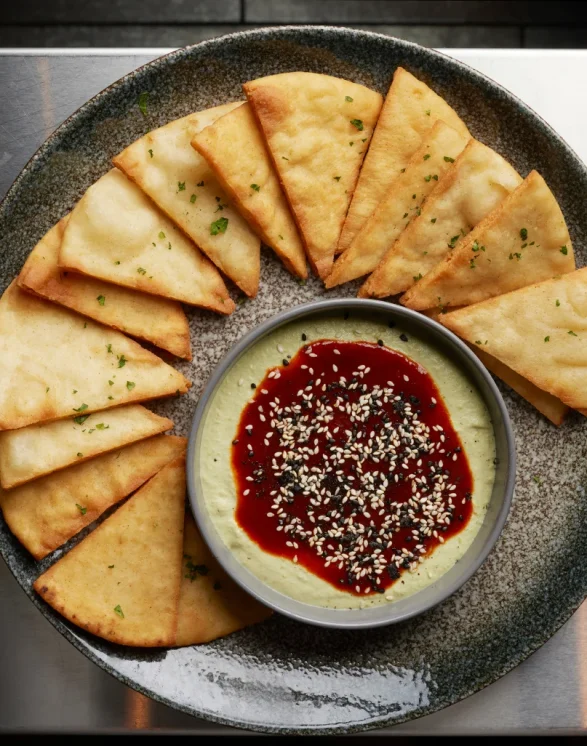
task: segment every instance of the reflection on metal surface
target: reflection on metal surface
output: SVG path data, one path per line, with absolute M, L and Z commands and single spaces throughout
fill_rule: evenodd
M 151 713 L 152 701 L 143 695 L 128 688 L 125 694 L 125 727 L 132 729 L 148 729 L 151 725 Z
M 53 107 L 50 86 L 50 72 L 49 61 L 45 58 L 39 58 L 37 64 L 40 80 L 41 88 L 42 108 L 41 108 L 45 133 L 46 137 L 50 135 L 54 128 L 53 123 Z

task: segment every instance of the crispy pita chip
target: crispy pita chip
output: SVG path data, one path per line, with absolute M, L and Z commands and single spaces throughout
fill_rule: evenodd
M 477 141 L 471 140 L 452 166 L 432 191 L 423 206 L 420 215 L 413 220 L 389 250 L 373 273 L 359 291 L 360 297 L 384 297 L 404 292 L 443 259 L 457 244 L 465 236 L 509 194 L 523 181 L 513 168 L 496 152 Z
M 437 121 L 407 164 L 403 172 L 394 179 L 382 200 L 357 234 L 349 247 L 336 262 L 332 272 L 324 282 L 327 288 L 349 281 L 373 271 L 401 233 L 420 210 L 422 203 L 467 144 L 467 137 L 440 121 Z
M 271 615 L 271 611 L 259 603 L 238 586 L 222 569 L 204 542 L 191 515 L 185 515 L 183 561 L 177 632 L 175 644 L 181 646 L 206 643 L 266 619 Z
M 0 482 L 3 488 L 7 489 L 98 455 L 169 430 L 173 427 L 173 421 L 155 414 L 139 404 L 131 404 L 88 415 L 84 414 L 53 422 L 32 425 L 16 430 L 0 432 Z
M 565 404 L 555 397 L 539 388 L 507 366 L 475 345 L 469 345 L 489 371 L 502 380 L 523 398 L 531 404 L 554 424 L 561 426 L 569 410 Z
M 470 343 L 483 345 L 483 351 L 493 356 L 538 387 L 554 396 L 570 407 L 581 410 L 587 407 L 587 267 L 560 277 L 513 291 L 441 316 L 439 321 Z
M 7 491 L 0 489 L 0 505 L 9 528 L 30 553 L 38 560 L 48 555 L 102 515 L 106 510 L 136 490 L 168 463 L 185 453 L 187 440 L 181 437 L 160 435 L 127 446 L 117 451 L 100 455 L 90 460 Z
M 153 647 L 174 645 L 176 635 L 182 554 L 185 493 L 185 458 L 181 457 L 167 465 L 120 508 L 35 581 L 34 588 L 45 601 L 72 623 L 111 642 L 132 646 Z
M 223 313 L 231 313 L 235 308 L 221 277 L 215 268 L 190 240 L 152 204 L 151 200 L 119 170 L 112 169 L 89 188 L 72 212 L 62 240 L 59 257 L 60 267 L 155 295 L 170 298 Z
M 540 175 L 534 170 L 516 190 L 512 193 L 468 234 L 449 255 L 418 282 L 401 298 L 401 303 L 412 309 L 421 310 L 440 304 L 444 307 L 469 305 L 574 270 L 575 264 L 573 249 L 563 215 L 553 195 Z
M 470 135 L 464 123 L 447 103 L 426 85 L 399 66 L 395 72 L 391 86 L 382 108 L 370 148 L 365 160 L 340 238 L 338 248 L 340 252 L 346 250 L 396 178 L 418 148 L 436 120 L 442 120 L 468 140 Z
M 204 129 L 192 139 L 192 145 L 209 163 L 223 187 L 246 220 L 267 245 L 272 248 L 292 273 L 302 278 L 307 278 L 307 268 L 304 248 L 288 204 L 279 183 L 269 155 L 249 104 L 244 103 Z
M 182 375 L 155 355 L 117 331 L 106 328 L 71 311 L 25 293 L 13 281 L 0 300 L 0 430 L 12 430 L 36 423 L 85 414 L 115 406 L 186 392 L 190 384 Z
M 43 237 L 30 254 L 16 281 L 20 287 L 39 296 L 60 304 L 130 335 L 147 341 L 180 357 L 191 360 L 191 351 L 188 321 L 179 302 L 142 293 L 81 275 L 64 273 L 58 267 L 59 250 L 68 220 L 67 215 Z
M 335 250 L 363 160 L 381 108 L 382 97 L 372 90 L 339 78 L 307 72 L 290 72 L 271 76 L 248 82 L 243 87 L 259 122 L 306 247 L 309 259 L 315 272 L 323 279 L 330 273 Z
M 250 297 L 255 296 L 258 288 L 260 268 L 260 241 L 237 210 L 233 207 L 206 160 L 191 147 L 191 140 L 197 133 L 241 103 L 237 102 L 196 113 L 172 122 L 145 135 L 113 159 L 114 163 L 128 175 L 197 245 L 208 257 Z

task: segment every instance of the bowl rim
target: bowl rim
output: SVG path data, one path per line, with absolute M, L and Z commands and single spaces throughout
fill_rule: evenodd
M 230 348 L 215 367 L 200 396 L 191 425 L 186 457 L 187 488 L 190 506 L 198 527 L 211 552 L 224 570 L 242 589 L 266 606 L 299 622 L 332 629 L 369 629 L 399 623 L 424 613 L 445 601 L 463 586 L 480 568 L 497 543 L 507 519 L 513 498 L 516 473 L 516 451 L 512 424 L 503 398 L 492 377 L 477 357 L 461 339 L 437 321 L 417 312 L 394 303 L 373 299 L 340 298 L 313 301 L 298 305 L 271 317 L 252 329 Z M 503 502 L 493 519 L 493 523 L 479 551 L 468 563 L 467 568 L 444 589 L 438 589 L 413 609 L 392 614 L 393 604 L 381 607 L 391 611 L 387 618 L 369 619 L 362 609 L 351 610 L 357 614 L 357 620 L 335 618 L 342 610 L 316 606 L 299 601 L 274 589 L 236 560 L 236 570 L 225 558 L 231 553 L 215 529 L 208 530 L 204 497 L 200 493 L 200 483 L 196 472 L 199 459 L 197 448 L 199 433 L 204 424 L 207 408 L 225 374 L 242 355 L 264 337 L 279 328 L 298 319 L 327 312 L 353 309 L 378 313 L 394 314 L 402 320 L 431 330 L 458 350 L 459 354 L 472 366 L 485 382 L 489 398 L 496 404 L 505 436 L 508 463 L 503 488 Z M 246 574 L 254 577 L 261 587 L 286 600 L 283 604 L 268 598 L 247 583 Z M 322 619 L 312 615 L 312 608 L 333 619 Z M 461 359 L 458 367 L 464 367 Z M 288 602 L 295 608 L 288 608 Z M 346 617 L 350 610 L 344 610 Z

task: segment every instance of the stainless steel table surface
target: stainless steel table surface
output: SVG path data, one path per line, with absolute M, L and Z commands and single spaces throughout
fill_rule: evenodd
M 0 561 L 0 729 L 8 730 L 113 732 L 143 729 L 190 732 L 198 735 L 242 733 L 179 713 L 137 694 L 98 668 L 62 638 L 26 598 L 4 563 Z M 376 731 L 372 735 L 581 732 L 587 729 L 587 602 L 555 636 L 529 659 L 493 685 L 463 701 L 437 713 L 406 724 Z M 14 178 L 45 138 L 75 109 L 114 80 L 168 50 L 113 50 L 4 50 L 0 55 L 0 196 L 4 195 Z M 446 52 L 487 73 L 515 92 L 558 129 L 583 159 L 587 160 L 587 140 L 582 137 L 587 106 L 584 94 L 587 71 L 587 53 L 578 51 L 474 50 L 452 50 Z

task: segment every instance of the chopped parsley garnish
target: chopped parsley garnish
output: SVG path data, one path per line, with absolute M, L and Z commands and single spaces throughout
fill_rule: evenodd
M 87 415 L 80 415 L 76 417 L 74 417 L 74 422 L 79 425 L 81 425 L 88 419 L 90 415 L 89 414 Z
M 187 188 L 186 187 L 185 181 L 183 182 L 179 182 L 178 180 L 178 192 L 183 191 Z
M 110 426 L 103 423 L 97 423 L 95 429 L 100 430 L 105 430 L 110 428 Z
M 154 150 L 150 149 L 148 151 L 151 158 L 153 158 L 153 151 Z
M 431 182 L 429 181 L 433 178 L 432 177 L 431 175 L 427 175 L 424 179 L 426 182 Z
M 206 576 L 208 574 L 209 570 L 207 566 L 203 564 L 194 564 L 190 555 L 184 554 L 184 559 L 186 559 L 185 567 L 187 571 L 184 577 L 188 579 L 192 582 L 196 579 L 198 575 Z
M 115 566 L 114 565 L 110 565 L 109 564 L 108 569 L 113 569 Z
M 120 368 L 124 367 L 127 361 L 123 353 L 122 355 L 118 356 L 118 368 Z
M 162 231 L 160 231 L 158 235 L 158 238 L 161 240 L 165 239 L 165 233 Z
M 403 167 L 400 171 L 400 173 L 403 173 L 401 174 L 405 173 L 406 169 L 404 168 Z
M 46 393 L 48 393 L 50 389 L 50 387 L 46 387 Z
M 170 242 L 168 242 L 168 250 L 172 250 L 172 246 Z
M 229 222 L 227 218 L 222 217 L 217 220 L 211 223 L 210 228 L 210 234 L 214 236 L 220 234 L 224 234 L 226 231 Z
M 518 252 L 514 252 L 516 253 L 510 253 L 509 258 L 511 260 L 515 257 L 518 261 L 522 258 L 522 254 Z
M 349 141 L 349 146 L 353 146 L 354 145 L 354 141 Z
M 425 114 L 428 116 L 432 115 L 431 114 L 431 110 L 429 109 L 425 111 Z
M 418 281 L 423 278 L 421 273 L 417 274 L 419 275 L 413 276 L 413 280 L 417 282 Z
M 108 344 L 106 347 L 108 353 L 112 353 L 112 344 Z
M 545 343 L 550 341 L 550 336 L 546 336 L 544 339 L 544 341 Z
M 99 295 L 97 298 L 97 300 L 100 306 L 104 306 L 105 304 L 105 300 L 106 300 L 104 295 Z
M 578 336 L 574 331 L 570 330 L 568 332 L 569 335 L 576 337 Z
M 407 216 L 408 218 L 408 213 L 406 213 L 408 212 L 404 213 L 403 218 L 404 220 Z
M 541 476 L 535 475 L 533 477 L 534 482 L 535 482 L 540 485 L 542 484 L 542 481 L 540 477 Z
M 149 96 L 149 92 L 142 92 L 139 96 L 138 101 L 138 105 L 141 112 L 143 116 L 147 116 L 147 105 Z
M 438 218 L 433 218 L 429 221 L 434 224 L 435 222 L 436 224 L 437 219 Z
M 254 183 L 249 186 L 253 189 L 253 190 L 259 192 L 260 190 L 260 186 L 257 184 Z
M 131 381 L 127 381 L 126 384 L 127 389 L 130 391 L 134 389 L 136 385 L 136 383 Z
M 120 605 L 116 605 L 118 606 L 114 607 L 114 612 L 122 619 L 126 618 Z
M 288 161 L 289 161 L 289 158 L 285 157 L 286 156 L 282 156 L 282 159 Z
M 561 247 L 560 252 L 561 253 L 564 255 L 566 255 L 568 254 L 568 250 L 566 245 Z
M 279 239 L 284 240 L 284 237 L 280 234 L 278 235 Z
M 362 131 L 364 130 L 364 125 L 362 120 L 358 119 L 352 119 L 354 120 L 350 120 L 350 122 L 357 130 Z
M 119 265 L 121 264 L 120 260 L 116 260 L 114 263 L 115 265 Z
M 346 97 L 345 95 L 345 101 L 348 102 L 353 102 L 354 99 L 351 97 L 347 95 Z
M 205 184 L 203 180 L 199 182 L 195 185 L 198 187 L 203 187 Z
M 111 387 L 112 386 L 114 385 L 114 382 L 111 380 L 109 380 L 108 383 Z
M 448 156 L 444 156 L 444 161 L 448 163 L 454 163 L 455 159 Z
M 471 269 L 476 269 L 475 258 L 471 258 L 473 259 L 470 259 L 470 265 L 469 265 Z
M 78 408 L 74 408 L 73 411 L 78 412 L 82 412 L 88 409 L 88 405 L 84 403 Z
M 423 156 L 423 160 L 425 161 L 428 160 L 431 156 L 430 154 L 426 154 Z
M 190 203 L 194 204 L 196 202 L 197 196 L 196 194 L 192 194 L 190 197 Z
M 456 235 L 451 238 L 449 244 L 448 242 L 448 247 L 452 249 L 453 248 L 454 248 L 456 244 L 460 237 L 460 234 Z
M 528 236 L 528 232 L 526 228 L 522 228 L 520 231 L 520 236 L 523 241 L 526 241 Z
M 78 459 L 79 458 L 83 457 L 83 453 L 79 452 L 77 454 Z
M 82 516 L 86 514 L 87 512 L 87 507 L 84 507 L 77 503 L 76 502 L 76 506 L 80 512 Z
M 558 298 L 555 303 L 556 307 L 559 307 L 560 305 L 560 301 Z
M 337 181 L 340 181 L 341 177 L 342 176 L 334 176 L 333 179 Z
M 146 269 L 142 268 L 143 267 L 138 267 L 137 270 L 138 273 L 142 275 L 145 275 L 146 273 Z

